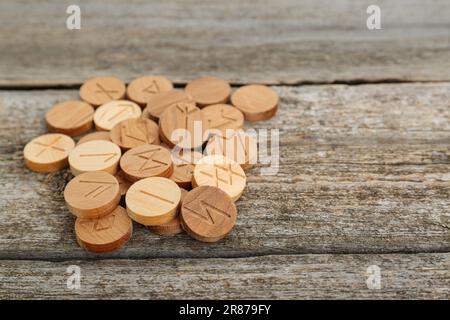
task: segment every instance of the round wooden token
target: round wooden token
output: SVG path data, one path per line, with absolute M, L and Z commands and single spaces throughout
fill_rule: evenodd
M 231 97 L 232 104 L 244 113 L 246 121 L 257 121 L 269 119 L 276 113 L 279 100 L 278 94 L 272 89 L 263 85 L 246 85 L 236 90 Z
M 192 97 L 184 91 L 178 90 L 171 90 L 169 91 L 162 92 L 152 95 L 149 99 L 147 105 L 143 113 L 148 118 L 153 120 L 158 121 L 161 115 L 165 110 L 174 105 L 182 103 L 195 103 Z
M 217 104 L 215 105 L 211 105 L 201 109 L 203 119 L 203 123 L 207 129 L 213 132 L 217 130 L 218 131 L 223 134 L 225 134 L 227 129 L 236 130 L 244 127 L 244 116 L 242 112 L 236 108 L 230 105 L 226 104 Z
M 87 219 L 77 218 L 75 224 L 75 231 L 77 240 L 80 246 L 86 250 L 98 253 L 110 252 L 118 249 L 128 242 L 132 234 L 132 221 L 128 216 L 126 210 L 122 207 L 118 206 L 114 211 L 107 215 L 99 218 L 91 219 Z
M 46 114 L 46 123 L 50 131 L 66 134 L 70 136 L 77 136 L 90 130 L 93 125 L 93 118 L 94 110 L 92 106 L 85 102 L 79 101 L 66 101 L 57 104 L 50 109 Z
M 97 171 L 104 171 L 114 175 L 117 171 L 119 160 L 121 156 L 121 150 L 117 145 L 109 141 L 101 140 L 93 140 L 95 141 L 90 141 L 77 145 L 69 155 L 69 163 L 72 174 L 76 176 L 84 172 Z
M 145 76 L 136 79 L 130 82 L 127 88 L 127 97 L 131 100 L 142 106 L 145 106 L 150 98 L 154 95 L 158 93 L 168 91 L 173 89 L 173 85 L 171 81 L 164 77 L 160 76 Z
M 160 225 L 154 226 L 147 226 L 147 229 L 156 234 L 161 235 L 175 235 L 183 232 L 184 231 L 181 226 L 179 211 L 180 213 L 181 204 L 185 196 L 188 192 L 184 189 L 181 189 L 181 200 L 177 210 L 177 215 L 172 219 L 168 222 Z
M 122 197 L 125 196 L 129 188 L 132 184 L 132 182 L 128 181 L 122 171 L 121 170 L 116 173 L 115 177 L 117 180 L 119 184 L 120 193 Z
M 53 172 L 61 169 L 67 166 L 69 153 L 72 151 L 75 146 L 73 139 L 66 135 L 54 133 L 56 134 L 46 134 L 35 138 L 26 145 L 23 152 L 24 156 L 25 164 L 30 170 L 38 172 Z
M 193 172 L 195 167 L 195 163 L 196 163 L 203 157 L 202 153 L 198 152 L 188 149 L 180 149 L 176 148 L 172 150 L 171 154 L 173 165 L 173 172 L 169 179 L 174 181 L 182 188 L 190 190 L 192 187 L 191 183 L 192 179 Z
M 104 131 L 96 131 L 98 132 L 93 132 L 88 134 L 84 136 L 78 141 L 77 145 L 90 141 L 98 140 L 102 140 L 111 141 L 110 136 L 110 132 Z
M 202 116 L 199 108 L 197 108 L 194 104 L 188 103 L 179 103 L 168 108 L 161 116 L 159 124 L 160 124 L 160 133 L 162 141 L 166 143 L 169 147 L 173 147 L 176 145 L 181 148 L 193 149 L 201 147 L 205 141 L 204 128 L 202 121 Z
M 124 82 L 114 77 L 98 77 L 87 80 L 81 87 L 80 90 L 80 98 L 90 104 L 96 107 L 113 100 L 118 100 L 124 98 L 126 89 Z
M 64 191 L 64 198 L 69 211 L 77 217 L 86 218 L 95 218 L 103 216 L 110 213 L 118 206 L 120 199 L 120 191 L 119 184 L 116 178 L 110 174 L 105 172 L 98 171 L 96 172 L 88 172 L 78 175 L 67 184 Z
M 142 112 L 139 106 L 135 103 L 130 101 L 124 100 L 119 100 L 117 101 L 111 101 L 104 104 L 97 109 L 94 114 L 94 122 L 97 130 L 109 131 L 117 124 L 127 119 L 135 118 L 139 118 Z
M 159 133 L 159 126 L 153 121 L 148 119 L 138 118 L 134 118 L 125 120 L 115 125 L 111 130 L 111 140 L 124 150 L 128 150 L 137 146 L 145 144 L 160 144 Z
M 225 237 L 231 231 L 235 224 L 237 217 L 237 209 L 231 198 L 223 191 L 217 187 L 207 186 L 201 186 L 190 191 L 185 197 L 182 203 L 181 210 L 181 223 L 185 231 L 192 237 L 200 241 L 209 242 L 215 242 Z
M 203 157 L 195 166 L 192 182 L 193 188 L 200 186 L 214 186 L 219 188 L 226 192 L 234 201 L 238 200 L 244 190 L 246 183 L 246 176 L 241 166 L 232 160 L 220 155 L 212 155 Z
M 158 145 L 142 145 L 127 151 L 122 157 L 120 161 L 120 166 L 123 173 L 127 180 L 134 182 L 145 178 L 158 176 L 161 177 L 171 177 L 173 170 L 173 166 L 170 151 Z
M 255 139 L 251 135 L 247 134 L 242 130 L 235 131 L 229 131 L 228 134 L 211 136 L 206 146 L 205 151 L 206 155 L 222 155 L 232 160 L 241 165 L 244 170 L 250 169 L 257 161 L 257 144 Z
M 208 105 L 224 103 L 228 102 L 231 91 L 231 88 L 228 82 L 222 79 L 214 77 L 204 77 L 193 80 L 186 85 L 185 91 L 192 96 L 197 105 L 201 108 Z
M 160 225 L 168 222 L 176 216 L 177 210 L 181 197 L 181 191 L 175 182 L 163 177 L 152 177 L 138 181 L 131 186 L 126 195 L 126 205 L 129 216 L 135 221 L 144 225 Z

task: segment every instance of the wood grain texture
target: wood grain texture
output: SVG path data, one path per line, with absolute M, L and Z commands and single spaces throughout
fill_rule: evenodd
M 236 226 L 227 238 L 214 245 L 200 243 L 183 234 L 172 237 L 159 237 L 135 224 L 133 237 L 123 249 L 107 256 L 130 258 L 157 257 L 238 257 L 250 255 L 304 253 L 342 253 L 445 252 L 450 250 L 450 169 L 450 83 L 432 84 L 403 84 L 351 86 L 341 85 L 289 87 L 274 87 L 281 97 L 279 113 L 269 121 L 254 123 L 251 127 L 280 129 L 281 162 L 277 176 L 260 176 L 261 164 L 248 171 L 248 184 L 241 199 L 237 203 L 239 213 Z M 74 221 L 64 204 L 62 190 L 71 177 L 69 173 L 41 174 L 31 172 L 23 166 L 22 148 L 31 138 L 45 132 L 44 112 L 58 101 L 76 98 L 77 90 L 0 91 L 0 117 L 11 121 L 0 121 L 0 184 L 2 188 L 0 207 L 3 217 L 0 221 L 0 258 L 75 259 L 96 256 L 85 252 L 77 246 L 73 228 Z
M 362 299 L 450 299 L 450 293 L 450 254 L 446 254 L 386 255 L 293 255 L 271 256 L 235 259 L 175 259 L 70 261 L 58 262 L 36 261 L 16 261 L 6 260 L 0 261 L 0 275 L 2 282 L 0 289 L 0 298 L 71 299 L 189 299 L 235 299 L 239 298 L 254 299 L 262 298 L 271 299 L 317 299 L 321 298 Z M 80 290 L 69 291 L 66 286 L 68 275 L 65 269 L 71 265 L 78 265 L 81 269 Z M 371 265 L 378 265 L 381 270 L 381 290 L 367 289 L 367 268 Z
M 176 83 L 185 83 L 196 77 L 214 75 L 235 83 L 260 83 L 279 84 L 312 82 L 404 81 L 423 81 L 450 80 L 450 61 L 448 57 L 450 46 L 450 3 L 446 0 L 423 1 L 419 0 L 380 0 L 375 3 L 381 7 L 382 30 L 370 31 L 366 27 L 367 7 L 374 2 L 370 0 L 343 0 L 339 1 L 311 0 L 243 1 L 235 0 L 210 3 L 199 0 L 184 0 L 153 2 L 142 0 L 111 0 L 107 5 L 101 0 L 78 1 L 82 12 L 81 30 L 68 30 L 65 25 L 67 3 L 55 0 L 38 1 L 13 0 L 0 2 L 0 46 L 1 50 L 0 71 L 0 85 L 4 87 L 13 86 L 55 86 L 79 84 L 91 77 L 111 74 L 128 81 L 144 74 L 163 75 Z

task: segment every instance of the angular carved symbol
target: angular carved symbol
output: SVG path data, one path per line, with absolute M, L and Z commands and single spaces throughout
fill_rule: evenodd
M 62 148 L 55 146 L 55 144 L 63 137 L 57 137 L 56 139 L 49 144 L 45 144 L 37 141 L 32 142 L 43 147 L 35 156 L 37 157 L 41 156 L 44 152 L 50 149 L 62 152 L 65 152 L 66 150 Z
M 156 81 L 154 80 L 153 79 L 152 83 L 145 88 L 144 87 L 143 92 L 151 93 L 152 94 L 157 93 L 161 90 L 160 89 Z
M 239 178 L 245 179 L 245 176 L 237 172 L 232 169 L 231 164 L 227 164 L 223 165 L 214 164 L 214 168 L 213 173 L 201 170 L 200 173 L 214 180 L 216 184 L 216 187 L 218 187 L 220 182 L 224 183 L 228 185 L 233 185 L 234 181 L 233 176 L 241 177 Z M 225 178 L 223 177 L 225 174 Z
M 96 94 L 105 94 L 108 98 L 113 99 L 114 99 L 112 95 L 111 97 L 111 93 L 117 93 L 117 90 L 108 90 L 99 83 L 96 83 L 96 86 L 100 89 L 96 91 Z
M 86 183 L 93 184 L 97 185 L 95 186 L 82 196 L 86 198 L 91 198 L 93 199 L 97 197 L 101 194 L 113 187 L 115 183 L 111 182 L 91 181 L 87 180 L 80 180 L 80 183 Z
M 112 159 L 119 154 L 115 153 L 99 153 L 97 154 L 80 154 L 80 157 L 106 157 L 104 161 L 105 163 Z
M 166 165 L 168 165 L 168 163 L 159 160 L 154 158 L 158 153 L 161 149 L 162 148 L 155 148 L 157 149 L 146 150 L 146 151 L 134 154 L 136 156 L 146 160 L 147 161 L 143 162 L 138 171 L 141 172 L 147 170 L 152 169 Z
M 233 123 L 237 121 L 237 119 L 230 116 L 227 111 L 223 108 L 221 110 L 221 116 L 216 118 L 210 119 L 212 118 L 207 119 L 208 123 L 208 127 L 212 129 L 215 128 L 220 128 L 229 124 L 229 123 Z
M 115 216 L 113 213 L 112 215 L 99 219 L 96 220 L 94 224 L 93 229 L 96 231 L 101 231 L 111 229 L 114 223 L 115 217 Z
M 194 200 L 184 205 L 184 208 L 188 210 L 192 213 L 191 214 L 196 216 L 201 219 L 210 224 L 215 224 L 217 219 L 213 218 L 221 215 L 230 218 L 232 216 L 225 211 L 221 209 L 216 207 L 209 203 L 203 200 L 194 199 Z M 196 208 L 192 205 L 191 204 L 195 202 L 198 202 L 201 208 L 200 212 L 196 210 Z

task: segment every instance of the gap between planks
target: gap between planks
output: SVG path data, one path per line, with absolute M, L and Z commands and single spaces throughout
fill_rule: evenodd
M 425 84 L 429 83 L 433 84 L 446 83 L 450 83 L 450 78 L 447 80 L 416 80 L 394 79 L 390 79 L 368 80 L 364 79 L 344 80 L 328 81 L 330 82 L 322 81 L 310 81 L 282 82 L 259 82 L 260 84 L 264 84 L 270 86 L 282 86 L 286 87 L 307 86 L 330 85 L 347 85 L 352 86 L 374 84 L 405 84 L 410 83 Z M 9 82 L 11 81 L 0 80 L 0 90 L 13 90 L 22 91 L 45 90 L 72 89 L 79 89 L 83 82 L 65 82 L 41 81 L 25 82 L 17 81 Z M 188 82 L 180 82 L 174 81 L 173 83 L 175 88 L 183 88 Z M 249 84 L 251 82 L 230 82 L 230 86 L 241 86 Z M 127 86 L 130 81 L 126 81 Z

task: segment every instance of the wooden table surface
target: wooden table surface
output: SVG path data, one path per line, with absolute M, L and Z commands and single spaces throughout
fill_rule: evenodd
M 382 30 L 369 31 L 366 26 L 366 7 L 374 1 L 359 0 L 323 1 L 312 0 L 236 1 L 207 2 L 198 0 L 163 1 L 156 3 L 135 0 L 103 2 L 99 0 L 79 1 L 82 12 L 82 30 L 67 30 L 65 26 L 67 3 L 59 1 L 0 1 L 0 215 L 0 298 L 286 298 L 291 299 L 314 298 L 450 298 L 450 1 L 393 0 L 377 1 L 382 11 Z M 73 218 L 64 205 L 63 189 L 71 177 L 68 171 L 51 174 L 34 173 L 24 168 L 22 150 L 30 139 L 46 132 L 44 117 L 46 111 L 58 101 L 77 98 L 79 85 L 88 78 L 98 75 L 115 75 L 127 81 L 145 74 L 164 74 L 181 87 L 192 78 L 204 75 L 221 76 L 235 85 L 247 83 L 271 84 L 281 97 L 279 112 L 272 120 L 247 124 L 248 128 L 275 128 L 280 130 L 280 166 L 277 176 L 261 176 L 261 164 L 249 171 L 246 192 L 237 203 L 239 214 L 236 227 L 225 240 L 212 244 L 198 242 L 185 235 L 158 237 L 136 224 L 132 240 L 121 250 L 110 254 L 98 255 L 85 252 L 76 244 Z M 66 267 L 77 264 L 81 269 L 81 289 L 68 290 Z M 368 289 L 368 266 L 377 265 L 381 272 L 381 289 Z

